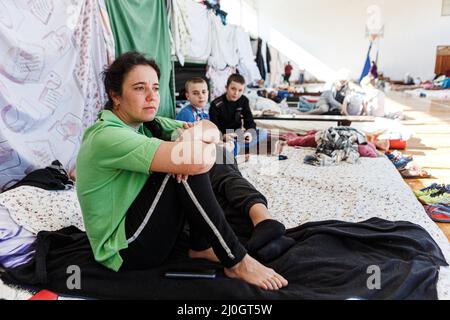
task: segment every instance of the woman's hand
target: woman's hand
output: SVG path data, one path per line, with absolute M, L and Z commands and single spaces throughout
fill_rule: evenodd
M 172 176 L 176 179 L 177 183 L 181 183 L 183 181 L 187 181 L 187 180 L 189 177 L 189 175 L 177 174 L 178 175 L 174 175 Z
M 187 129 L 191 128 L 195 126 L 195 123 L 186 122 L 184 123 L 183 124 L 183 129 Z

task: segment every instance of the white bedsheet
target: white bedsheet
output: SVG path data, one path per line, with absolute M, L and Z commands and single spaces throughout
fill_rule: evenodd
M 361 158 L 359 163 L 354 165 L 345 163 L 331 167 L 316 167 L 302 163 L 305 155 L 314 153 L 314 149 L 303 149 L 287 148 L 286 153 L 288 160 L 279 162 L 276 157 L 256 156 L 251 156 L 250 161 L 240 165 L 243 176 L 253 183 L 255 187 L 267 197 L 270 211 L 275 218 L 280 220 L 288 227 L 294 227 L 304 223 L 313 221 L 336 220 L 351 222 L 363 221 L 373 217 L 377 217 L 392 221 L 408 221 L 420 225 L 427 231 L 440 247 L 448 262 L 450 262 L 450 243 L 436 224 L 429 218 L 409 187 L 402 179 L 399 173 L 387 158 Z M 438 295 L 440 299 L 450 299 L 450 267 L 441 268 L 438 284 Z

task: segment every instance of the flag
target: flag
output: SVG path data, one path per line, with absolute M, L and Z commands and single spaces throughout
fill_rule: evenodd
M 367 57 L 365 63 L 364 68 L 360 77 L 359 82 L 363 81 L 361 80 L 368 75 L 370 71 L 371 63 L 370 54 L 372 46 L 372 42 L 371 42 L 368 50 Z

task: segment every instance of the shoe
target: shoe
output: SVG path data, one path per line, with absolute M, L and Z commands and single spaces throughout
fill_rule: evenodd
M 389 151 L 385 152 L 385 154 L 391 161 L 394 160 L 403 159 L 401 158 L 411 159 L 412 161 L 413 157 L 410 155 L 404 155 L 400 152 L 397 150 L 393 150 L 395 151 Z
M 392 151 L 388 151 L 384 153 L 387 157 L 394 165 L 398 170 L 404 170 L 408 164 L 412 161 L 413 161 L 413 157 L 411 156 L 406 156 L 404 155 L 400 152 L 396 150 Z
M 405 168 L 404 170 L 400 170 L 400 172 L 401 176 L 405 179 L 424 179 L 431 178 L 431 174 L 429 174 L 426 170 L 422 169 L 407 169 Z
M 414 191 L 415 195 L 418 197 L 426 196 L 431 194 L 436 193 L 441 189 L 443 188 L 443 185 L 435 183 L 434 183 L 429 186 L 420 190 L 416 191 Z
M 397 159 L 391 160 L 396 168 L 396 169 L 401 170 L 405 169 L 408 164 L 414 159 L 411 158 L 401 158 Z
M 419 200 L 423 203 L 428 204 L 450 204 L 450 194 L 446 188 L 442 189 L 436 193 L 420 197 L 419 196 Z
M 425 205 L 424 208 L 428 215 L 433 221 L 441 223 L 446 223 L 450 222 L 450 205 Z

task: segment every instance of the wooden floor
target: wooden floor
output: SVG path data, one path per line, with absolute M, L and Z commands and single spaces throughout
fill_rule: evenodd
M 395 104 L 397 107 L 401 107 L 406 117 L 402 122 L 408 128 L 415 132 L 414 137 L 408 141 L 408 148 L 403 153 L 414 155 L 414 161 L 433 175 L 433 179 L 422 179 L 406 180 L 412 189 L 416 190 L 427 186 L 434 182 L 450 184 L 450 101 L 436 101 L 423 98 L 413 97 L 403 93 L 393 92 L 387 94 L 388 98 L 387 103 Z M 440 223 L 439 226 L 450 240 L 450 223 Z

